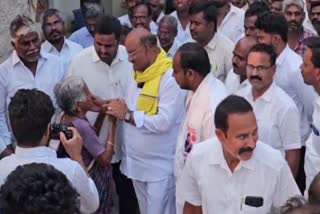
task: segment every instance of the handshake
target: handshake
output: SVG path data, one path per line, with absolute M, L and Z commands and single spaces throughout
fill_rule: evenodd
M 100 112 L 100 114 L 108 115 L 109 116 L 109 120 L 113 120 L 118 119 L 122 120 L 124 119 L 126 114 L 129 112 L 126 102 L 121 98 L 109 100 L 103 100 L 99 97 L 95 96 L 94 95 L 92 99 L 93 105 L 94 106 L 90 109 L 91 111 Z

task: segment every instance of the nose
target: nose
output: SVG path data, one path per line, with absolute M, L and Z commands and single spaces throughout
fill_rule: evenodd
M 257 137 L 254 135 L 250 135 L 250 137 L 248 139 L 247 145 L 246 146 L 251 148 L 255 148 L 256 144 Z

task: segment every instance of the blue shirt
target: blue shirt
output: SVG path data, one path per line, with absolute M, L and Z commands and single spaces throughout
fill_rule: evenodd
M 81 28 L 70 35 L 69 40 L 70 40 L 81 45 L 84 48 L 86 48 L 93 45 L 94 41 L 94 39 L 86 27 L 83 27 Z

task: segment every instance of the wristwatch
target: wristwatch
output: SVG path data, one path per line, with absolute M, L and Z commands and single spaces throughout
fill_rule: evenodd
M 126 122 L 130 122 L 131 114 L 129 110 L 125 115 L 124 119 Z

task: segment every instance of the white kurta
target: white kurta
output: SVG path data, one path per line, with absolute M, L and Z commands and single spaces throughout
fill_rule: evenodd
M 186 113 L 183 121 L 180 128 L 175 158 L 175 171 L 176 183 L 179 182 L 179 178 L 182 172 L 187 156 L 191 149 L 193 144 L 200 142 L 215 136 L 214 116 L 217 105 L 227 96 L 227 92 L 225 87 L 222 82 L 214 77 L 210 73 L 203 80 L 195 92 L 189 91 L 187 96 L 186 103 Z M 176 205 L 178 214 L 182 213 L 183 206 L 184 202 L 183 195 L 184 190 L 179 188 L 178 189 L 179 185 L 177 184 L 176 193 Z
M 174 156 L 178 131 L 181 120 L 180 116 L 183 109 L 184 92 L 180 89 L 172 75 L 172 69 L 163 74 L 160 82 L 159 93 L 158 110 L 157 114 L 149 116 L 144 113 L 144 111 L 139 111 L 136 109 L 137 103 L 137 99 L 141 91 L 141 89 L 137 87 L 137 83 L 131 74 L 127 90 L 126 100 L 129 110 L 134 111 L 134 120 L 137 126 L 134 126 L 128 123 L 124 123 L 124 140 L 123 149 L 124 153 L 120 168 L 123 174 L 132 179 L 145 182 L 156 182 L 173 175 Z
M 222 213 L 224 214 L 251 213 L 269 213 L 272 207 L 278 207 L 284 205 L 288 198 L 301 194 L 296 184 L 288 165 L 281 155 L 278 151 L 263 143 L 258 141 L 252 156 L 249 160 L 240 162 L 232 173 L 224 157 L 222 147 L 220 142 L 216 137 L 195 145 L 188 158 L 181 179 L 181 183 L 186 201 L 197 206 L 202 206 L 202 210 L 204 214 Z M 257 208 L 246 205 L 243 200 L 248 196 L 263 197 L 263 206 Z
M 185 29 L 183 27 L 178 17 L 177 12 L 178 11 L 173 11 L 170 15 L 176 18 L 178 24 L 177 29 L 178 32 L 176 38 L 179 42 L 183 44 L 190 40 L 191 39 L 190 26 L 190 21 L 187 25 Z

